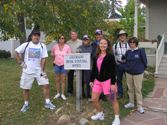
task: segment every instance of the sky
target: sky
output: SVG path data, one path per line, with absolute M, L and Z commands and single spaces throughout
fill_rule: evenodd
M 127 0 L 121 0 L 123 6 L 125 6 L 127 2 Z

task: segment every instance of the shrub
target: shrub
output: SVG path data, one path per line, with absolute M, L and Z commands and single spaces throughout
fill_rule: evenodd
M 9 51 L 1 50 L 0 51 L 0 58 L 10 58 L 11 57 L 11 53 Z

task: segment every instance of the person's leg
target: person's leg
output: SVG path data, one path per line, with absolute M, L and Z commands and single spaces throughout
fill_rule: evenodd
M 101 93 L 97 93 L 93 92 L 92 95 L 92 99 L 93 105 L 97 111 L 98 112 L 102 112 L 102 108 L 100 104 L 99 98 Z
M 33 75 L 25 74 L 27 73 L 22 73 L 21 79 L 20 82 L 20 88 L 24 89 L 23 90 L 23 94 L 24 104 L 21 109 L 20 111 L 22 112 L 26 112 L 29 107 L 29 92 L 32 86 L 32 84 L 34 80 L 34 76 Z
M 141 89 L 142 89 L 142 86 L 143 74 L 139 74 L 141 75 L 136 75 L 134 76 L 134 80 L 135 92 L 137 100 L 137 105 L 138 109 L 141 108 L 143 103 L 142 104 L 143 101 Z
M 70 70 L 68 73 L 68 94 L 71 94 L 72 96 L 73 92 L 73 82 L 74 74 L 74 70 Z
M 60 75 L 61 87 L 62 94 L 66 95 L 65 94 L 65 88 L 66 86 L 65 85 L 66 75 L 61 73 Z
M 42 86 L 43 93 L 45 100 L 45 108 L 51 109 L 51 110 L 55 109 L 55 104 L 54 106 L 50 100 L 50 88 L 49 81 L 46 75 L 44 76 L 40 76 L 39 74 L 35 76 L 37 77 L 36 78 L 38 85 Z
M 125 108 L 130 108 L 134 107 L 134 82 L 133 75 L 126 73 L 126 79 L 128 88 L 129 102 L 129 103 L 125 105 Z
M 61 77 L 59 73 L 57 73 L 55 74 L 55 78 L 56 84 L 55 82 L 56 86 L 55 84 L 57 94 L 61 95 L 60 94 L 60 81 L 61 83 L 60 79 Z
M 60 76 L 61 86 L 62 91 L 61 98 L 64 100 L 66 100 L 65 91 L 65 86 L 66 82 L 65 84 L 66 75 L 63 73 L 62 72 Z
M 92 90 L 92 100 L 94 108 L 97 110 L 97 113 L 90 118 L 93 120 L 104 120 L 104 114 L 102 110 L 102 108 L 99 101 L 99 98 L 101 94 L 102 90 L 102 86 L 100 82 L 96 80 L 95 80 Z
M 24 89 L 23 92 L 23 96 L 24 102 L 27 101 L 28 103 L 29 97 L 29 90 L 28 89 Z
M 115 96 L 115 100 L 112 102 L 112 106 L 114 111 L 115 117 L 112 123 L 114 124 L 112 125 L 120 125 L 119 111 L 119 104 Z
M 57 93 L 54 98 L 55 99 L 60 97 L 60 69 L 61 67 L 56 65 L 54 66 L 55 78 L 55 85 L 56 93 Z
M 116 68 L 117 84 L 118 90 L 118 97 L 121 98 L 123 97 L 123 91 L 122 82 L 124 71 L 124 69 L 119 65 L 117 65 Z

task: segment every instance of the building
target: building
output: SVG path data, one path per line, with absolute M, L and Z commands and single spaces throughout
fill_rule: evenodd
M 146 5 L 146 25 L 146 32 L 145 37 L 150 40 L 157 39 L 158 37 L 159 41 L 158 46 L 156 50 L 156 59 L 155 68 L 156 66 L 155 76 L 160 77 L 166 77 L 167 79 L 167 22 L 167 18 L 166 14 L 167 10 L 167 0 L 141 0 L 139 1 Z

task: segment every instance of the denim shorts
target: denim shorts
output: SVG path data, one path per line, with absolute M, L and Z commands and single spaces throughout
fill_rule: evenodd
M 56 65 L 54 67 L 54 72 L 57 74 L 66 74 L 67 71 L 64 69 L 64 65 L 60 66 Z

